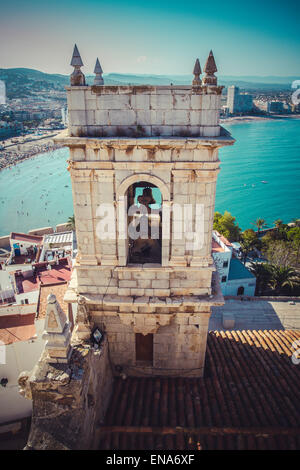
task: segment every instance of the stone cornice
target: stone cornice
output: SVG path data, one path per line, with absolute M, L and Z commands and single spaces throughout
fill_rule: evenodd
M 175 148 L 190 149 L 203 148 L 217 148 L 234 144 L 235 140 L 231 136 L 225 129 L 223 135 L 216 137 L 153 137 L 143 138 L 113 137 L 106 138 L 102 137 L 70 137 L 67 130 L 66 130 L 57 135 L 53 140 L 58 143 L 63 144 L 69 147 L 82 148 L 86 147 L 98 149 L 105 148 L 112 148 L 123 149 L 128 147 L 145 148 L 151 148 L 155 147 L 159 150 L 165 150 Z

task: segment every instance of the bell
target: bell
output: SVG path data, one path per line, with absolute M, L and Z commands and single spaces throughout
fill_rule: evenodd
M 156 202 L 152 194 L 152 189 L 149 187 L 147 187 L 143 189 L 143 195 L 138 197 L 138 202 L 146 206 L 148 206 L 151 204 L 155 204 Z

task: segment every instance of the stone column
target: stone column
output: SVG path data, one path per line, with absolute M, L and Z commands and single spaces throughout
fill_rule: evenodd
M 72 348 L 70 344 L 71 334 L 71 325 L 56 299 L 55 294 L 49 294 L 47 298 L 47 304 L 45 323 L 45 330 L 42 337 L 46 340 L 45 351 L 48 355 L 47 359 L 49 363 L 68 363 L 72 352 Z

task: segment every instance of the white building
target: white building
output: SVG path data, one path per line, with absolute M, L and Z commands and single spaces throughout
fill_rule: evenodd
M 15 300 L 15 295 L 14 291 L 13 282 L 9 272 L 2 270 L 0 270 L 0 304 L 9 302 L 10 301 L 14 302 Z
M 238 86 L 229 86 L 227 93 L 227 107 L 230 114 L 239 113 L 243 113 L 247 112 L 252 111 L 253 107 L 253 96 L 247 93 L 240 94 Z
M 21 372 L 25 370 L 31 370 L 33 366 L 39 358 L 44 346 L 44 342 L 37 330 L 35 325 L 36 305 L 15 305 L 4 305 L 0 306 L 0 342 L 3 352 L 0 359 L 0 423 L 3 423 L 24 418 L 31 415 L 31 403 L 19 394 L 18 383 L 18 377 Z
M 233 256 L 234 252 L 234 247 L 227 239 L 214 230 L 212 234 L 212 253 L 220 279 L 222 294 L 228 296 L 235 296 L 240 295 L 251 296 L 255 296 L 256 279 L 254 275 L 245 267 L 241 261 Z

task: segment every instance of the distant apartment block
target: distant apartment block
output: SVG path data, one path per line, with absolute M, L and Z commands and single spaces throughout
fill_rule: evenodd
M 268 101 L 267 106 L 267 112 L 272 113 L 284 113 L 285 111 L 284 107 L 284 103 L 281 101 Z
M 281 114 L 282 113 L 289 112 L 290 110 L 293 111 L 293 108 L 291 108 L 282 101 L 277 100 L 269 101 L 271 100 L 265 101 L 259 100 L 255 100 L 254 103 L 255 107 L 262 111 L 269 113 Z
M 233 114 L 238 113 L 243 113 L 251 111 L 253 108 L 253 99 L 252 95 L 246 93 L 240 94 L 239 87 L 235 86 L 229 86 L 227 94 L 227 106 L 229 113 Z
M 6 89 L 5 82 L 2 80 L 0 80 L 0 105 L 5 105 L 6 103 Z

